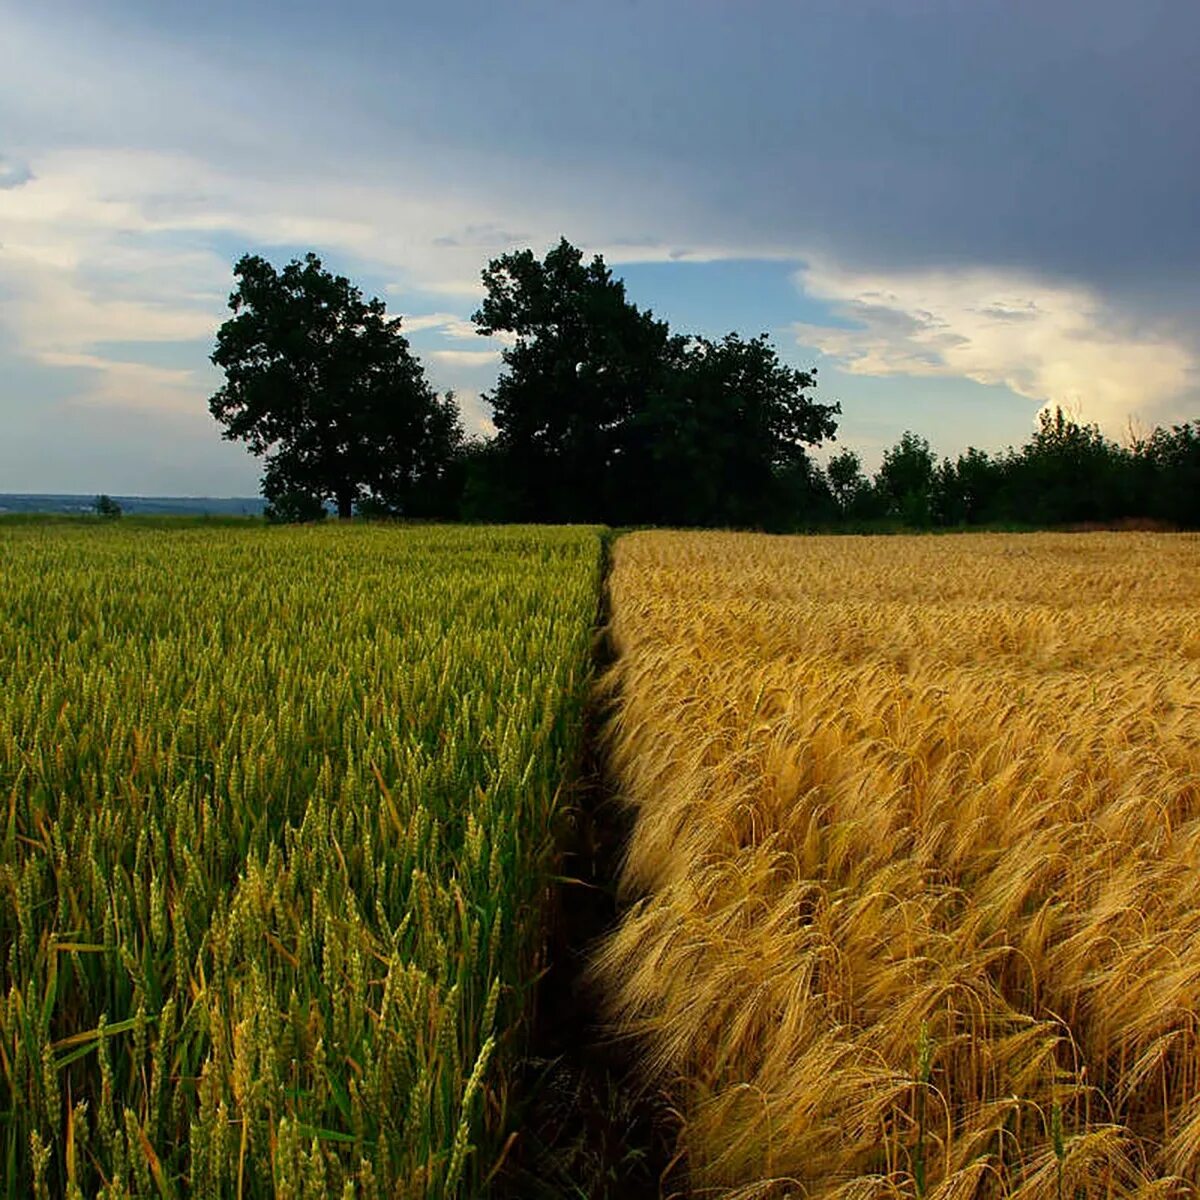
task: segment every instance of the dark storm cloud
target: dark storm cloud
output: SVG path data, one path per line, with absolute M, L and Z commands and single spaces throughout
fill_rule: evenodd
M 407 89 L 392 118 L 429 134 L 503 145 L 517 158 L 557 165 L 565 172 L 594 160 L 621 165 L 644 181 L 685 181 L 712 225 L 705 233 L 794 244 L 826 243 L 843 261 L 902 267 L 987 262 L 1131 287 L 1146 279 L 1186 278 L 1200 262 L 1200 6 L 1189 0 L 1090 0 L 1081 4 L 1004 0 L 730 3 L 724 0 L 659 4 L 450 6 L 416 21 L 410 41 L 445 86 Z
M 837 3 L 674 7 L 614 6 L 608 38 L 579 36 L 580 52 L 540 61 L 538 71 L 513 79 L 511 100 L 491 112 L 498 126 L 532 141 L 552 136 L 557 143 L 687 179 L 719 219 L 722 233 L 794 244 L 824 244 L 846 264 L 905 267 L 985 262 L 1119 286 L 1162 277 L 1186 278 L 1200 262 L 1200 6 L 1188 3 L 1038 5 L 1019 3 Z
M 421 10 L 370 0 L 343 5 L 217 0 L 203 7 L 137 3 L 123 4 L 127 22 L 144 25 L 230 69 L 248 65 L 268 40 L 275 59 L 304 61 L 304 94 L 354 108 L 357 118 L 340 126 L 339 146 L 383 147 L 399 133 L 432 157 L 455 152 L 489 156 L 496 178 L 558 176 L 561 196 L 575 178 L 600 170 L 611 193 L 691 197 L 683 239 L 826 250 L 847 265 L 904 268 L 980 263 L 1021 268 L 1134 291 L 1149 281 L 1187 281 L 1200 261 L 1200 6 L 1192 0 L 1093 0 L 1075 3 L 1016 0 L 661 0 L 613 0 L 594 4 L 449 2 Z M 657 238 L 678 214 L 664 203 L 645 223 Z

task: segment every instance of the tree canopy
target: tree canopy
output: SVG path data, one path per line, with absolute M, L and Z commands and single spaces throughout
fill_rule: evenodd
M 509 333 L 516 341 L 503 351 L 504 372 L 488 397 L 508 476 L 519 484 L 516 516 L 559 521 L 610 520 L 623 508 L 625 491 L 637 469 L 636 419 L 663 382 L 679 352 L 679 339 L 672 339 L 667 324 L 627 301 L 623 282 L 614 278 L 599 255 L 585 265 L 582 253 L 563 239 L 539 261 L 530 249 L 507 254 L 492 261 L 482 272 L 486 295 L 473 319 L 480 334 Z
M 405 513 L 425 507 L 463 440 L 454 396 L 440 397 L 427 382 L 420 361 L 411 353 L 398 318 L 388 318 L 382 300 L 366 300 L 350 280 L 325 270 L 317 255 L 311 253 L 278 271 L 261 256 L 245 255 L 233 268 L 238 285 L 228 301 L 234 315 L 220 327 L 212 362 L 225 372 L 226 382 L 209 401 L 210 412 L 224 427 L 224 438 L 244 441 L 251 452 L 266 459 L 262 488 L 272 514 L 288 519 L 312 519 L 323 515 L 325 502 L 333 502 L 340 517 L 350 517 L 356 502 Z
M 805 461 L 804 448 L 834 434 L 836 406 L 815 404 L 808 395 L 816 376 L 784 365 L 765 335 L 746 341 L 733 332 L 719 341 L 673 334 L 666 322 L 634 305 L 599 255 L 586 264 L 581 251 L 563 239 L 540 260 L 528 249 L 495 258 L 482 273 L 486 296 L 473 318 L 480 334 L 508 333 L 515 342 L 503 351 L 504 371 L 488 399 L 497 431 L 498 460 L 517 489 L 508 493 L 518 516 L 545 520 L 714 524 L 763 523 L 780 504 L 789 479 Z
M 648 477 L 658 489 L 651 506 L 658 522 L 691 525 L 775 526 L 788 520 L 788 510 L 802 501 L 812 479 L 807 450 L 835 434 L 838 406 L 818 404 L 807 394 L 816 384 L 816 371 L 802 371 L 782 363 L 765 333 L 749 340 L 731 332 L 717 342 L 700 336 L 688 338 L 673 367 L 668 386 L 649 398 L 644 426 L 650 437 L 653 470 Z
M 909 525 L 923 525 L 929 523 L 937 461 L 926 439 L 910 431 L 905 431 L 896 445 L 885 452 L 876 480 L 876 485 L 886 507 L 887 514 L 900 519 Z

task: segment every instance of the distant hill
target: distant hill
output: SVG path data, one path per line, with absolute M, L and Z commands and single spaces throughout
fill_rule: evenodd
M 263 513 L 264 501 L 261 497 L 158 497 L 113 495 L 114 499 L 127 514 L 257 516 Z M 0 513 L 41 513 L 74 514 L 91 511 L 96 495 L 0 493 Z

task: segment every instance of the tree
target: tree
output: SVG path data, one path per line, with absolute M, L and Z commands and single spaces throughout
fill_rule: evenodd
M 898 518 L 908 525 L 923 526 L 930 523 L 936 460 L 926 439 L 910 431 L 905 431 L 896 445 L 885 451 L 881 465 L 875 477 L 875 488 L 887 505 L 887 515 Z
M 1018 519 L 1036 524 L 1050 524 L 1109 520 L 1129 513 L 1134 498 L 1127 494 L 1133 481 L 1129 453 L 1106 438 L 1097 425 L 1079 423 L 1057 408 L 1040 412 L 1038 429 L 1018 453 L 1010 452 L 1005 465 L 1008 504 Z
M 731 332 L 718 342 L 701 337 L 690 338 L 671 362 L 668 384 L 649 395 L 640 425 L 661 490 L 653 519 L 682 524 L 789 527 L 825 498 L 826 484 L 805 451 L 835 433 L 839 406 L 816 404 L 807 393 L 816 384 L 816 374 L 783 364 L 766 334 L 747 340 Z
M 1191 527 L 1200 526 L 1200 422 L 1189 422 L 1172 426 L 1170 431 L 1157 426 L 1149 437 L 1138 440 L 1134 445 L 1131 465 L 1138 478 L 1137 490 L 1141 514 Z
M 815 405 L 806 394 L 816 376 L 783 365 L 765 335 L 745 341 L 734 333 L 717 342 L 671 334 L 668 324 L 634 305 L 598 255 L 585 265 L 582 252 L 563 239 L 539 261 L 529 249 L 495 258 L 482 273 L 487 296 L 473 318 L 480 334 L 508 333 L 516 340 L 503 352 L 504 372 L 488 399 L 498 433 L 497 456 L 486 460 L 492 481 L 502 463 L 517 515 L 540 520 L 760 525 L 785 519 L 789 503 L 814 494 L 814 476 L 803 450 L 833 433 L 837 406 Z
M 667 325 L 627 301 L 623 282 L 614 278 L 599 255 L 585 265 L 582 252 L 563 239 L 539 261 L 529 248 L 493 259 L 482 273 L 487 296 L 472 318 L 480 334 L 508 333 L 516 340 L 503 351 L 504 372 L 486 400 L 491 406 L 517 517 L 556 521 L 615 520 L 628 510 L 628 488 L 639 483 L 631 457 L 632 420 L 649 394 L 659 388 L 682 339 L 672 339 Z
M 405 513 L 438 484 L 463 436 L 453 396 L 439 397 L 426 381 L 421 364 L 410 351 L 398 318 L 388 318 L 382 300 L 366 300 L 347 278 L 326 271 L 314 253 L 277 271 L 262 257 L 246 254 L 233 268 L 238 285 L 228 301 L 234 315 L 220 327 L 212 362 L 225 372 L 226 382 L 209 401 L 210 412 L 223 426 L 226 440 L 244 440 L 253 454 L 266 458 L 262 490 L 274 515 L 288 520 L 323 515 L 325 501 L 333 502 L 340 518 L 351 517 L 355 502 L 371 501 Z
M 934 520 L 943 525 L 977 524 L 996 514 L 996 502 L 1004 481 L 1002 461 L 990 458 L 985 452 L 974 447 L 970 447 L 955 460 L 946 459 L 937 467 L 934 480 L 931 507 Z
M 861 457 L 855 452 L 847 448 L 831 456 L 827 464 L 825 473 L 830 491 L 841 515 L 846 516 L 854 515 L 862 503 L 862 499 L 869 490 L 870 485 L 862 470 Z
M 291 463 L 285 456 L 267 461 L 261 483 L 261 491 L 267 503 L 264 508 L 264 516 L 270 523 L 306 523 L 324 520 L 327 515 L 324 496 L 313 490 L 302 474 L 298 480 L 289 473 Z
M 122 506 L 106 494 L 99 494 L 95 499 L 92 506 L 97 516 L 107 519 L 116 519 L 122 516 Z

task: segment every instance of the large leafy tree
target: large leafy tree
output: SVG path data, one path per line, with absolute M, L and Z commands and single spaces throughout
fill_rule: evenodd
M 529 249 L 495 258 L 482 273 L 486 296 L 474 319 L 480 334 L 510 334 L 514 343 L 503 352 L 505 369 L 489 399 L 498 433 L 496 466 L 503 466 L 517 514 L 535 519 L 754 525 L 778 521 L 787 496 L 797 494 L 797 480 L 811 477 L 803 449 L 834 433 L 836 406 L 816 405 L 808 395 L 816 376 L 783 365 L 765 336 L 744 341 L 734 333 L 717 342 L 672 334 L 667 323 L 636 307 L 599 255 L 585 264 L 582 252 L 563 239 L 539 261 Z
M 233 315 L 220 327 L 212 362 L 224 371 L 226 382 L 209 401 L 210 412 L 223 426 L 225 439 L 245 441 L 252 453 L 265 458 L 263 491 L 276 515 L 291 518 L 317 517 L 330 500 L 344 519 L 351 515 L 356 503 L 399 512 L 418 511 L 448 469 L 463 435 L 453 396 L 440 397 L 427 382 L 420 362 L 411 352 L 398 318 L 388 318 L 382 300 L 367 300 L 349 280 L 325 270 L 315 253 L 278 271 L 261 256 L 245 255 L 234 267 L 237 286 L 228 303 Z
M 748 340 L 733 332 L 718 341 L 691 337 L 672 363 L 669 385 L 649 395 L 642 425 L 654 467 L 650 475 L 658 489 L 653 520 L 690 525 L 785 526 L 804 515 L 795 509 L 813 495 L 816 472 L 805 451 L 835 434 L 838 405 L 817 404 L 810 396 L 817 374 L 785 365 L 765 334 Z
M 517 515 L 538 520 L 575 521 L 619 519 L 627 504 L 627 489 L 636 476 L 633 418 L 642 410 L 648 396 L 661 387 L 664 376 L 682 341 L 671 337 L 668 326 L 628 301 L 624 287 L 598 256 L 584 264 L 582 252 L 563 239 L 540 260 L 528 249 L 494 259 L 482 273 L 487 295 L 473 319 L 480 334 L 510 334 L 515 342 L 503 352 L 505 370 L 488 398 Z

